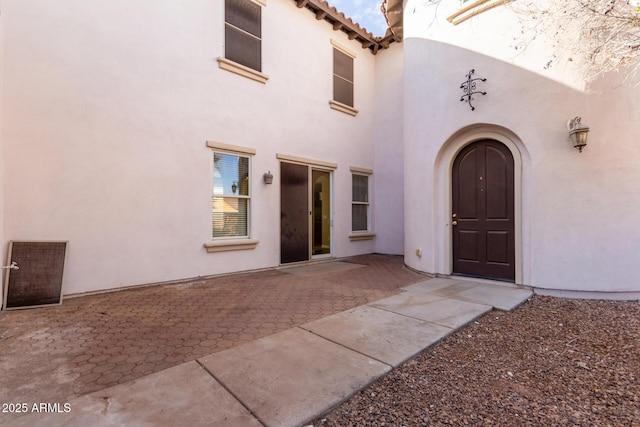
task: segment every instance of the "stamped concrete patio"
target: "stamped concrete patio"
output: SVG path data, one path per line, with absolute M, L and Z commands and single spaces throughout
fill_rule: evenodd
M 276 269 L 217 277 L 174 284 L 143 287 L 74 298 L 66 298 L 61 306 L 0 312 L 0 402 L 60 402 L 132 380 L 223 350 L 398 293 L 403 286 L 421 281 L 426 278 L 405 268 L 401 257 L 381 255 L 367 255 L 342 260 L 322 269 L 320 264 L 290 269 Z M 0 412 L 0 424 L 8 416 Z
M 4 372 L 0 395 L 3 402 L 47 403 L 70 403 L 70 412 L 22 415 L 1 414 L 0 423 L 20 425 L 175 425 L 177 420 L 190 425 L 243 425 L 294 426 L 309 421 L 406 360 L 492 308 L 511 309 L 530 297 L 528 290 L 457 280 L 427 278 L 404 268 L 400 257 L 369 255 L 329 263 L 235 275 L 187 283 L 149 287 L 66 300 L 60 307 L 0 313 L 0 366 Z

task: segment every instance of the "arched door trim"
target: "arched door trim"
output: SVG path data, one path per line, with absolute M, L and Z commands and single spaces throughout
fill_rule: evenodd
M 436 273 L 444 275 L 452 275 L 453 267 L 451 222 L 452 190 L 451 185 L 453 162 L 460 151 L 469 144 L 482 139 L 491 139 L 502 143 L 511 151 L 514 161 L 514 215 L 515 237 L 515 284 L 525 284 L 530 281 L 529 275 L 524 266 L 530 266 L 530 252 L 527 248 L 529 242 L 524 239 L 525 224 L 529 223 L 528 217 L 523 210 L 526 200 L 524 192 L 527 184 L 523 179 L 523 168 L 525 164 L 528 168 L 528 154 L 521 140 L 513 133 L 507 129 L 493 125 L 475 125 L 463 129 L 450 137 L 443 145 L 436 159 L 434 182 L 436 191 L 435 198 L 435 234 L 435 261 Z

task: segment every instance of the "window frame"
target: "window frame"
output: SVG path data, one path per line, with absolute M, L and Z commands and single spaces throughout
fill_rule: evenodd
M 210 211 L 209 222 L 210 226 L 209 237 L 210 241 L 204 244 L 208 252 L 214 252 L 245 249 L 253 249 L 260 242 L 252 237 L 253 232 L 251 219 L 253 210 L 252 201 L 252 175 L 253 157 L 256 152 L 254 149 L 215 142 L 207 141 L 207 145 L 212 165 L 210 183 L 211 199 L 209 206 Z M 214 237 L 213 222 L 213 192 L 215 184 L 215 162 L 214 160 L 216 153 L 245 158 L 247 159 L 247 195 L 221 195 L 216 197 L 239 199 L 247 199 L 246 226 L 246 235 L 240 236 L 222 236 Z
M 351 224 L 350 231 L 351 229 L 350 240 L 367 240 L 372 239 L 376 236 L 372 229 L 373 228 L 372 213 L 372 180 L 373 170 L 356 167 L 350 167 L 351 175 Z M 366 205 L 366 216 L 367 226 L 366 230 L 354 230 L 353 223 L 353 206 L 357 205 L 360 206 Z M 356 201 L 354 195 L 354 176 L 361 176 L 367 178 L 367 192 L 366 201 Z
M 356 62 L 356 55 L 333 40 L 331 40 L 332 50 L 331 49 L 332 67 L 332 92 L 333 90 L 332 98 L 329 102 L 330 107 L 335 110 L 355 116 L 360 112 L 355 107 L 355 98 Z M 348 82 L 351 86 L 351 91 L 352 105 L 336 100 L 336 83 L 335 85 L 336 78 Z M 350 73 L 352 77 L 350 81 L 347 77 L 343 76 L 336 72 L 336 59 L 335 61 L 336 52 L 337 52 L 351 58 L 351 68 Z
M 256 81 L 265 84 L 270 77 L 262 72 L 263 65 L 263 57 L 262 59 L 263 47 L 262 8 L 266 6 L 266 0 L 225 0 L 222 2 L 223 28 L 222 33 L 223 41 L 223 55 L 217 58 L 219 68 Z M 247 65 L 235 61 L 231 59 L 227 58 L 227 49 L 229 44 L 227 40 L 227 31 L 228 27 L 239 31 L 244 34 L 248 35 L 255 39 L 259 40 L 260 49 L 259 70 Z M 252 33 L 227 21 L 226 7 L 228 1 L 241 1 L 254 3 L 260 7 L 260 35 L 259 37 Z

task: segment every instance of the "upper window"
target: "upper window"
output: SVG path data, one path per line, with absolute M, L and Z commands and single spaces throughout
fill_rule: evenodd
M 261 57 L 261 6 L 251 0 L 225 0 L 225 58 L 257 71 L 261 71 L 262 58 Z
M 369 175 L 352 174 L 352 232 L 363 232 L 370 231 L 370 222 L 369 187 Z
M 354 107 L 354 64 L 353 57 L 334 47 L 333 52 L 333 100 L 346 105 L 350 107 Z
M 213 155 L 214 167 L 212 205 L 212 238 L 249 237 L 250 179 L 250 157 L 214 151 Z

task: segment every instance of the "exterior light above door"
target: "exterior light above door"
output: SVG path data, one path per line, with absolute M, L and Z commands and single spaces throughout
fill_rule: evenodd
M 590 129 L 590 128 L 586 126 L 581 123 L 581 117 L 578 116 L 573 119 L 569 120 L 567 124 L 567 128 L 569 132 L 569 136 L 573 146 L 581 152 L 583 148 L 587 145 L 587 135 Z

